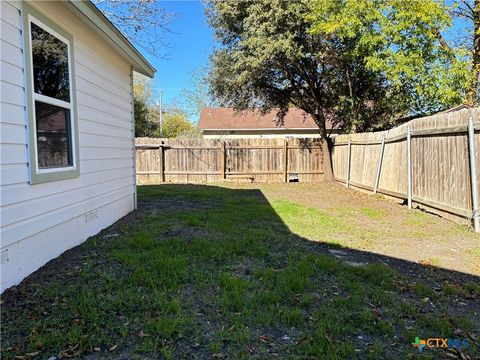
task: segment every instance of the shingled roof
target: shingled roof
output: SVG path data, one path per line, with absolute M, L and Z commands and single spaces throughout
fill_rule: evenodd
M 244 111 L 240 113 L 235 112 L 232 108 L 217 108 L 207 107 L 202 110 L 198 124 L 198 128 L 202 130 L 228 130 L 233 129 L 237 130 L 284 129 L 319 129 L 312 117 L 301 110 L 297 108 L 291 108 L 285 117 L 283 124 L 277 126 L 278 119 L 275 111 L 270 112 L 261 116 L 259 112 L 249 111 Z M 330 124 L 327 124 L 327 128 L 330 128 Z

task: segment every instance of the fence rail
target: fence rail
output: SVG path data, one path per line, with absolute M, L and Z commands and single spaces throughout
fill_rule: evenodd
M 136 163 L 137 183 L 142 184 L 168 182 L 213 182 L 225 180 L 253 180 L 257 182 L 287 182 L 292 174 L 302 182 L 314 182 L 323 180 L 323 153 L 320 139 L 234 139 L 225 141 L 198 139 L 168 139 L 136 138 Z
M 476 230 L 480 232 L 480 215 L 478 207 L 480 188 L 480 108 L 473 108 L 416 119 L 387 131 L 341 135 L 335 138 L 332 159 L 335 177 L 348 187 L 352 186 L 406 200 L 410 207 L 415 204 L 471 220 Z

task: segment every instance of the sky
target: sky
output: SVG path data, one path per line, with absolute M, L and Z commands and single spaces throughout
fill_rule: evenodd
M 175 15 L 170 27 L 171 33 L 165 33 L 164 40 L 170 44 L 170 49 L 165 49 L 168 53 L 166 58 L 155 57 L 142 51 L 147 60 L 152 64 L 157 71 L 155 75 L 154 88 L 157 92 L 161 91 L 163 103 L 168 104 L 180 98 L 180 93 L 182 89 L 188 87 L 192 72 L 198 70 L 203 66 L 207 66 L 209 57 L 213 48 L 214 41 L 213 34 L 207 23 L 203 10 L 203 4 L 199 1 L 162 1 L 161 6 Z
M 212 29 L 208 26 L 204 11 L 204 6 L 200 0 L 187 1 L 183 0 L 169 1 L 160 1 L 160 5 L 169 12 L 175 14 L 170 26 L 171 32 L 164 32 L 164 41 L 171 46 L 167 49 L 159 49 L 159 53 L 167 53 L 167 57 L 156 57 L 147 53 L 141 49 L 139 49 L 146 58 L 154 67 L 157 71 L 153 83 L 155 101 L 159 100 L 159 93 L 162 92 L 162 101 L 165 105 L 179 103 L 181 99 L 181 93 L 182 89 L 188 88 L 192 73 L 207 65 L 215 43 Z M 444 34 L 447 40 L 452 43 L 456 37 L 465 33 L 466 29 L 465 21 L 457 19 L 448 33 Z M 195 115 L 189 115 L 189 119 L 194 122 L 198 120 Z

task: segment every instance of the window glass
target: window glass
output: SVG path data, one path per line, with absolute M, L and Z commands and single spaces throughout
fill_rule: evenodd
M 70 111 L 64 108 L 36 101 L 35 107 L 38 165 L 39 169 L 46 168 L 72 166 L 73 164 L 71 144 Z
M 31 25 L 31 35 L 33 74 L 34 92 L 42 95 L 69 102 L 70 98 L 68 58 L 68 46 L 59 39 L 32 22 Z

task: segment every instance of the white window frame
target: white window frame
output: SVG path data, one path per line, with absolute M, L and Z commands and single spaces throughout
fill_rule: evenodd
M 74 178 L 79 176 L 79 161 L 78 138 L 74 69 L 73 48 L 73 37 L 58 26 L 49 19 L 32 7 L 24 3 L 23 9 L 24 23 L 25 60 L 26 70 L 27 109 L 29 113 L 29 139 L 30 157 L 29 161 L 30 169 L 30 183 L 33 184 Z M 31 28 L 32 23 L 38 26 L 67 45 L 68 58 L 69 90 L 69 102 L 36 93 L 34 88 Z M 39 169 L 38 162 L 37 133 L 35 103 L 37 101 L 69 110 L 69 131 L 69 144 L 71 155 L 72 165 Z

